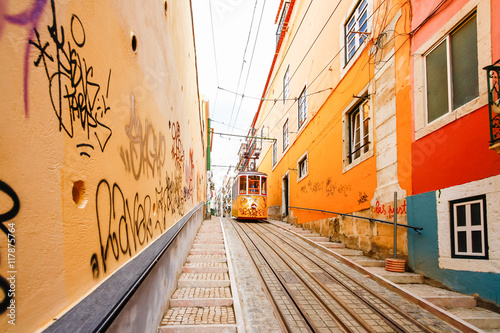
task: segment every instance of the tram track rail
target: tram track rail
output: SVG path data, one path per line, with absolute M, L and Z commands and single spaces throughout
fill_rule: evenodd
M 397 321 L 401 321 L 401 318 L 392 318 L 387 313 L 401 317 L 410 324 L 415 326 L 425 332 L 433 332 L 422 325 L 416 320 L 399 309 L 388 301 L 346 274 L 329 262 L 300 244 L 293 236 L 286 233 L 278 233 L 267 225 L 262 227 L 263 228 L 282 240 L 282 236 L 287 238 L 288 245 L 302 255 L 306 259 L 326 273 L 332 279 L 350 293 L 380 315 L 381 318 L 397 331 L 402 331 L 398 325 Z M 303 254 L 307 251 L 308 255 Z M 295 245 L 291 245 L 292 241 Z
M 272 272 L 275 278 L 296 308 L 296 313 L 301 315 L 301 320 L 307 323 L 309 330 L 302 331 L 320 332 L 327 331 L 350 332 L 436 332 L 421 324 L 414 318 L 392 304 L 383 297 L 374 292 L 339 269 L 313 251 L 300 244 L 293 235 L 277 231 L 276 227 L 267 224 L 239 224 L 232 221 L 233 226 L 250 253 L 255 263 L 255 255 L 259 255 Z M 288 324 L 285 315 L 279 314 L 285 323 L 285 331 L 295 331 L 293 325 Z M 283 305 L 278 303 L 275 298 L 276 293 L 270 292 L 276 307 L 279 311 L 283 311 Z M 328 319 L 318 320 L 318 313 L 323 313 Z

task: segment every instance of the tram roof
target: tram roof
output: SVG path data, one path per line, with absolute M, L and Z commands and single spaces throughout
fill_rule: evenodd
M 249 175 L 266 176 L 267 178 L 267 175 L 268 174 L 257 171 L 242 171 L 237 174 L 237 177 L 245 175 Z

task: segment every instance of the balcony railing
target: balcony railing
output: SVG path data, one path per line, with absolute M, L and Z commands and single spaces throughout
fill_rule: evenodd
M 492 65 L 483 68 L 487 71 L 488 91 L 489 122 L 490 126 L 490 149 L 494 150 L 498 153 L 500 153 L 500 80 L 500 59 Z

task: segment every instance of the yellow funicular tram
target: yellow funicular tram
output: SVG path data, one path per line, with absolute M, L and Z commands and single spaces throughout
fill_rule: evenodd
M 232 191 L 232 215 L 238 219 L 247 220 L 253 220 L 266 219 L 268 210 L 267 203 L 267 174 L 256 171 L 239 172 L 234 181 Z

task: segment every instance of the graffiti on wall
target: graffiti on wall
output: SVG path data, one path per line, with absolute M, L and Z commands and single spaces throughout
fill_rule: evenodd
M 129 124 L 125 126 L 125 131 L 129 140 L 129 147 L 120 147 L 120 155 L 127 171 L 132 173 L 137 181 L 143 175 L 149 178 L 150 172 L 152 177 L 162 174 L 162 169 L 165 163 L 166 155 L 166 141 L 165 137 L 160 131 L 156 132 L 151 123 L 146 120 L 143 126 L 139 117 L 135 114 L 134 95 L 132 95 L 132 109 Z
M 381 215 L 388 219 L 389 219 L 393 218 L 394 214 L 394 205 L 387 204 L 383 204 L 378 201 L 377 200 L 375 207 L 372 207 L 372 211 L 376 214 Z M 407 210 L 406 201 L 405 199 L 401 205 L 398 204 L 397 213 L 399 215 L 407 215 Z
M 76 147 L 80 149 L 80 155 L 90 157 L 91 152 L 97 149 L 104 151 L 109 140 L 112 135 L 112 130 L 105 122 L 106 115 L 110 110 L 108 99 L 111 76 L 111 69 L 105 75 L 108 81 L 100 82 L 94 77 L 97 73 L 80 53 L 86 42 L 86 36 L 84 26 L 78 16 L 72 15 L 70 25 L 66 27 L 59 26 L 57 22 L 54 1 L 51 0 L 52 14 L 52 24 L 47 27 L 49 38 L 46 40 L 42 38 L 37 28 L 34 28 L 34 36 L 28 42 L 36 48 L 38 57 L 34 62 L 35 67 L 43 67 L 48 81 L 49 95 L 53 110 L 59 122 L 59 131 L 65 133 L 71 138 L 77 137 L 80 132 L 85 138 L 83 142 L 77 142 Z
M 171 132 L 172 140 L 172 147 L 171 154 L 177 170 L 182 170 L 184 161 L 184 152 L 183 145 L 181 139 L 181 131 L 179 122 L 173 123 L 169 122 L 169 127 Z
M 33 39 L 35 35 L 35 29 L 38 25 L 39 21 L 48 0 L 35 0 L 32 5 L 23 12 L 16 14 L 10 14 L 6 13 L 6 9 L 8 1 L 0 1 L 0 37 L 2 36 L 4 27 L 6 22 L 19 26 L 26 26 L 29 32 L 28 41 Z M 26 45 L 24 55 L 23 83 L 24 103 L 25 117 L 29 117 L 29 101 L 28 97 L 29 67 L 29 59 L 31 44 L 25 40 L 21 39 L 19 42 Z M 53 7 L 54 5 L 54 0 L 50 0 Z M 10 36 L 12 42 L 13 35 Z
M 301 192 L 306 193 L 314 193 L 319 192 L 325 190 L 326 192 L 326 196 L 333 196 L 335 193 L 342 194 L 347 197 L 352 190 L 351 185 L 341 184 L 339 185 L 329 177 L 326 182 L 320 181 L 322 182 L 314 182 L 310 181 L 305 185 L 300 188 Z
M 185 169 L 187 186 L 184 187 L 184 198 L 186 201 L 190 199 L 193 201 L 194 197 L 194 185 L 195 187 L 194 179 L 195 171 L 194 156 L 193 158 L 194 153 L 192 149 L 190 149 L 189 152 L 189 159 L 186 163 Z
M 105 179 L 100 181 L 97 187 L 95 198 L 97 223 L 100 248 L 100 252 L 92 254 L 90 264 L 94 278 L 100 277 L 102 268 L 103 274 L 107 272 L 109 259 L 118 261 L 122 255 L 132 257 L 144 245 L 149 243 L 156 235 L 161 234 L 167 229 L 167 214 L 173 214 L 184 215 L 184 201 L 182 189 L 182 176 L 172 174 L 166 177 L 166 183 L 156 187 L 153 195 L 146 195 L 142 196 L 137 192 L 132 196 L 127 196 L 117 183 L 111 184 Z
M 15 233 L 16 225 L 14 221 L 12 221 L 17 215 L 20 209 L 20 201 L 15 191 L 6 183 L 0 180 L 0 192 L 8 196 L 12 202 L 12 207 L 5 213 L 0 213 L 0 229 L 7 237 L 7 268 L 8 278 L 0 276 L 0 288 L 5 296 L 0 303 L 0 315 L 10 309 L 14 309 L 14 320 L 15 318 L 15 298 L 16 262 L 16 250 Z
M 359 196 L 358 203 L 360 205 L 368 201 L 368 194 L 367 196 L 366 192 L 359 192 Z

